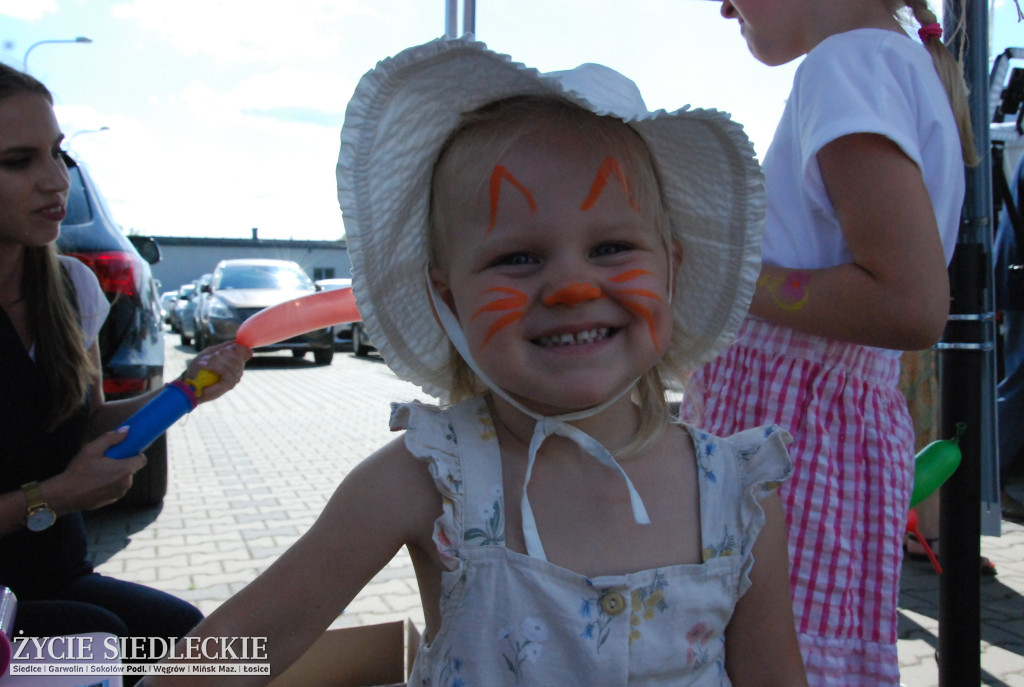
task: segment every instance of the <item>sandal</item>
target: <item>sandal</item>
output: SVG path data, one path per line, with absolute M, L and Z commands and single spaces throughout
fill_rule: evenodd
M 1005 488 L 1001 490 L 1000 498 L 1002 517 L 1006 519 L 1020 522 L 1024 521 L 1024 502 L 1007 492 Z
M 930 560 L 923 546 L 914 533 L 908 533 L 903 547 L 906 555 L 910 560 L 921 562 L 929 562 Z M 927 538 L 925 540 L 929 548 L 937 553 L 939 537 Z M 921 549 L 912 551 L 911 544 L 915 545 Z
M 913 533 L 908 533 L 903 547 L 906 555 L 910 560 L 921 562 L 930 562 L 930 559 L 921 543 Z M 980 574 L 983 576 L 995 576 L 999 573 L 994 563 L 985 556 L 980 556 Z M 924 539 L 928 545 L 937 555 L 937 550 L 939 541 L 938 537 Z M 911 549 L 911 544 L 921 547 L 922 550 L 916 551 Z

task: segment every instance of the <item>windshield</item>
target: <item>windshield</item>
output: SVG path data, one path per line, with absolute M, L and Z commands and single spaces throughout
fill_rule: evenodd
M 224 267 L 218 277 L 214 289 L 257 289 L 314 290 L 313 283 L 304 272 L 296 268 L 273 265 L 230 265 Z

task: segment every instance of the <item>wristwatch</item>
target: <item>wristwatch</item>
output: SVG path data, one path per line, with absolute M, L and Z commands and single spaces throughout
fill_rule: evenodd
M 38 482 L 34 481 L 24 484 L 21 488 L 25 495 L 28 503 L 28 510 L 26 522 L 27 529 L 34 532 L 39 532 L 47 529 L 55 523 L 57 515 L 46 503 Z

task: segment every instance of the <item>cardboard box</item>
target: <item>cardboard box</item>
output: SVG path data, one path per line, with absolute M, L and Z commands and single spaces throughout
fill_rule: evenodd
M 376 687 L 406 684 L 420 642 L 420 633 L 410 620 L 326 631 L 307 652 L 286 671 L 271 682 L 271 687 Z

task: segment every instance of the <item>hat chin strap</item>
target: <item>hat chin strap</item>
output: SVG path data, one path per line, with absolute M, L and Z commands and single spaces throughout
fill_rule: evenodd
M 636 380 L 604 403 L 580 411 L 556 416 L 546 416 L 530 410 L 490 380 L 480 369 L 470 354 L 467 339 L 457 319 L 436 291 L 428 273 L 427 280 L 428 293 L 441 325 L 451 342 L 472 370 L 486 386 L 522 413 L 536 420 L 534 431 L 530 442 L 527 467 L 522 489 L 521 510 L 523 533 L 528 556 L 547 561 L 528 496 L 528 486 L 539 449 L 545 440 L 552 435 L 558 435 L 569 439 L 600 463 L 618 473 L 624 481 L 629 492 L 634 521 L 639 524 L 649 524 L 650 520 L 642 499 L 628 476 L 611 454 L 601 443 L 586 433 L 567 423 L 593 416 L 605 410 L 634 387 Z

